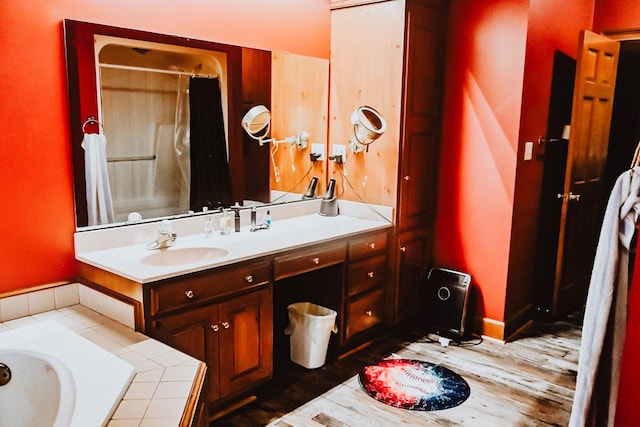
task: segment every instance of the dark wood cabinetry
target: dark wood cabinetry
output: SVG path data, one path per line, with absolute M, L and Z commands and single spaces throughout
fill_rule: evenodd
M 390 272 L 396 284 L 389 306 L 393 323 L 398 323 L 414 315 L 419 304 L 420 273 L 434 263 L 433 247 L 440 159 L 441 127 L 447 23 L 449 0 L 332 0 L 331 103 L 331 140 L 348 140 L 352 129 L 345 123 L 355 105 L 364 104 L 373 106 L 383 115 L 387 123 L 387 131 L 372 146 L 368 157 L 356 158 L 362 162 L 355 166 L 349 165 L 349 180 L 360 183 L 375 164 L 377 181 L 384 183 L 375 188 L 368 187 L 364 196 L 368 202 L 395 206 L 395 235 L 391 244 L 393 258 Z M 346 197 L 359 198 L 346 189 Z
M 403 79 L 402 129 L 399 158 L 397 214 L 397 255 L 396 324 L 417 316 L 424 305 L 421 288 L 425 271 L 435 260 L 433 251 L 440 155 L 441 116 L 444 81 L 443 71 L 444 67 L 448 0 L 415 1 L 406 0 L 405 65 Z
M 387 290 L 387 247 L 388 232 L 380 232 L 353 239 L 348 244 L 348 259 L 345 292 L 346 316 L 343 337 L 344 342 L 348 344 L 359 335 L 371 331 L 375 331 L 375 327 L 385 324 L 387 320 L 386 300 Z
M 388 321 L 387 303 L 389 292 L 388 245 L 391 226 L 329 241 L 304 245 L 244 261 L 147 283 L 138 283 L 82 262 L 82 274 L 99 288 L 127 298 L 127 294 L 137 295 L 141 288 L 141 297 L 129 299 L 136 301 L 136 317 L 141 319 L 136 326 L 138 330 L 206 363 L 207 375 L 202 399 L 211 417 L 247 397 L 253 388 L 272 377 L 274 372 L 274 356 L 279 361 L 289 361 L 288 338 L 284 333 L 288 320 L 287 304 L 308 301 L 337 311 L 338 335 L 331 335 L 330 349 L 339 355 L 376 336 Z
M 206 362 L 208 368 L 207 399 L 210 404 L 238 394 L 271 377 L 273 369 L 272 350 L 272 295 L 270 262 L 264 261 L 214 270 L 193 276 L 150 285 L 145 291 L 149 297 L 149 306 L 146 333 L 194 357 Z

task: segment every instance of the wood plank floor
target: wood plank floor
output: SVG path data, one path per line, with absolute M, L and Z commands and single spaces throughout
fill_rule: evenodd
M 445 347 L 433 341 L 434 335 L 423 336 L 418 330 L 396 334 L 342 359 L 328 362 L 324 367 L 314 370 L 307 370 L 290 362 L 277 365 L 274 380 L 258 389 L 256 401 L 212 423 L 211 427 L 226 426 L 321 427 L 389 426 L 394 425 L 419 426 L 564 426 L 568 424 L 576 377 L 581 331 L 581 316 L 579 312 L 559 322 L 538 324 L 517 339 L 506 344 L 489 340 L 474 339 Z M 471 395 L 462 405 L 447 410 L 426 412 L 403 410 L 386 405 L 371 398 L 359 386 L 357 375 L 364 366 L 375 363 L 394 354 L 406 358 L 429 361 L 446 367 L 461 375 L 470 385 Z

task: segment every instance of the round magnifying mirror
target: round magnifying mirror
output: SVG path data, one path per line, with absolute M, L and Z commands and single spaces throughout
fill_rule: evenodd
M 251 108 L 245 115 L 242 120 L 242 128 L 253 138 L 260 141 L 261 145 L 263 143 L 263 139 L 269 134 L 270 126 L 270 120 L 271 118 L 269 110 L 263 105 L 258 105 Z
M 360 106 L 351 114 L 351 121 L 354 127 L 354 136 L 352 139 L 351 147 L 354 152 L 358 152 L 363 150 L 367 146 L 373 142 L 378 138 L 386 131 L 387 125 L 383 117 L 374 108 L 367 106 Z

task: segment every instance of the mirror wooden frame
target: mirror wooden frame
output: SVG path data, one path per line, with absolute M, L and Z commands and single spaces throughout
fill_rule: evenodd
M 88 223 L 86 208 L 84 152 L 81 146 L 83 138 L 83 123 L 91 116 L 99 119 L 95 62 L 94 39 L 95 34 L 225 52 L 227 56 L 227 68 L 230 78 L 228 84 L 228 131 L 229 163 L 232 185 L 232 193 L 235 200 L 269 200 L 269 150 L 260 147 L 243 132 L 240 123 L 242 116 L 254 105 L 263 104 L 270 108 L 271 102 L 271 52 L 262 50 L 188 38 L 71 20 L 63 20 L 66 56 L 69 110 L 76 218 L 76 228 L 85 227 Z

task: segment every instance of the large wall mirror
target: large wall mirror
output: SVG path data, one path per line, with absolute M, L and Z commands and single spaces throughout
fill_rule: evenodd
M 324 164 L 310 161 L 311 143 L 305 151 L 290 144 L 274 156 L 273 147 L 260 145 L 244 133 L 240 124 L 244 113 L 256 105 L 263 105 L 280 113 L 280 119 L 273 122 L 272 137 L 303 131 L 310 132 L 313 143 L 326 145 L 328 81 L 328 61 L 218 43 L 76 21 L 66 20 L 64 24 L 66 46 L 77 228 L 83 230 L 86 226 L 125 224 L 131 212 L 139 212 L 144 220 L 215 209 L 236 203 L 274 203 L 284 193 L 302 193 L 313 176 L 319 176 L 321 185 L 325 182 Z M 280 88 L 282 80 L 288 82 L 287 94 L 273 95 L 272 87 Z M 103 159 L 107 177 L 93 171 Z M 100 193 L 106 179 L 109 196 L 106 201 Z M 275 180 L 273 174 L 284 168 L 283 180 Z M 113 211 L 112 217 L 104 214 L 105 205 Z M 295 196 L 282 200 L 297 200 Z

